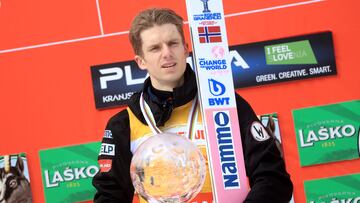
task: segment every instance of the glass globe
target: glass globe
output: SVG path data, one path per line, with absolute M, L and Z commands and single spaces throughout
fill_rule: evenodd
M 188 202 L 194 198 L 200 191 L 204 183 L 206 172 L 206 167 L 205 160 L 200 151 L 195 144 L 185 137 L 180 136 L 176 134 L 166 133 L 162 133 L 150 137 L 138 147 L 133 156 L 131 163 L 130 170 L 132 181 L 136 191 L 145 199 L 149 202 L 171 203 Z

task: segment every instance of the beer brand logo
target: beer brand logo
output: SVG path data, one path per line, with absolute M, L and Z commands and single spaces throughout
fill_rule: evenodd
M 251 133 L 253 136 L 255 140 L 260 141 L 264 141 L 270 138 L 270 137 L 263 125 L 257 121 L 256 121 L 252 123 L 251 128 Z
M 356 128 L 352 125 L 347 125 L 339 126 L 324 128 L 326 127 L 320 127 L 317 131 L 315 130 L 310 130 L 306 133 L 303 132 L 305 131 L 301 129 L 298 131 L 299 135 L 300 145 L 302 148 L 306 147 L 310 147 L 314 146 L 314 143 L 321 141 L 326 141 L 330 140 L 341 139 L 354 136 L 356 133 Z
M 90 178 L 94 177 L 95 175 L 99 170 L 97 166 L 95 166 L 89 165 L 91 166 L 87 166 L 76 168 L 72 168 L 68 167 L 63 170 L 57 170 L 53 171 L 45 170 L 44 171 L 45 182 L 46 188 L 57 187 L 58 187 L 60 183 L 65 182 L 71 182 L 71 181 L 83 179 Z

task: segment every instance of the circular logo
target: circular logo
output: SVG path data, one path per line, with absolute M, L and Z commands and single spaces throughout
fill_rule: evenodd
M 270 138 L 270 137 L 263 125 L 257 121 L 256 121 L 252 123 L 251 128 L 251 133 L 253 136 L 255 140 L 260 141 L 264 141 Z
M 219 58 L 223 58 L 225 53 L 224 47 L 223 49 L 221 46 L 214 46 L 211 50 L 213 57 L 217 59 Z

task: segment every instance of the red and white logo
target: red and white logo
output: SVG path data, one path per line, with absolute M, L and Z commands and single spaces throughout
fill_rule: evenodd
M 99 165 L 100 167 L 100 171 L 103 172 L 109 172 L 112 167 L 112 160 L 110 159 L 101 159 L 103 160 L 98 160 Z
M 221 32 L 220 30 L 220 26 L 205 26 L 201 27 L 198 27 L 198 29 L 199 39 L 200 43 L 215 43 L 222 42 Z

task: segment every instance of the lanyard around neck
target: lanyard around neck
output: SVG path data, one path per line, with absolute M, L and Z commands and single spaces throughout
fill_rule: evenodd
M 161 133 L 163 132 L 156 126 L 156 122 L 154 117 L 149 106 L 146 102 L 143 97 L 143 93 L 141 93 L 140 100 L 140 105 L 141 111 L 144 117 L 146 122 L 154 135 Z M 195 97 L 192 103 L 191 109 L 189 114 L 188 116 L 188 120 L 187 125 L 188 129 L 187 131 L 190 141 L 193 136 L 194 131 L 194 127 L 198 116 L 197 105 L 197 97 Z

